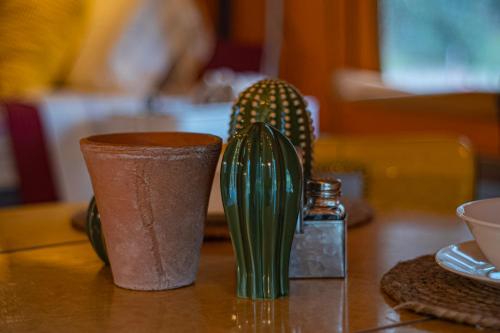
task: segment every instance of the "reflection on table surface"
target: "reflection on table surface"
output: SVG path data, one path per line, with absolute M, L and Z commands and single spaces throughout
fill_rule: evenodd
M 353 332 L 391 325 L 400 325 L 394 331 L 474 332 L 474 328 L 429 318 L 406 311 L 393 311 L 394 303 L 380 292 L 379 283 L 381 276 L 397 262 L 433 252 L 446 245 L 466 240 L 471 238 L 465 226 L 452 216 L 403 212 L 380 215 L 370 223 L 348 230 L 348 276 L 346 280 L 336 279 L 291 280 L 290 296 L 274 301 L 253 301 L 235 298 L 235 265 L 230 242 L 209 242 L 204 244 L 198 277 L 194 285 L 174 290 L 158 292 L 130 291 L 113 286 L 110 270 L 101 263 L 81 234 L 65 227 L 69 222 L 68 216 L 82 205 L 46 205 L 37 207 L 0 210 L 0 309 L 0 331 L 63 331 L 67 330 L 91 332 L 96 331 L 180 331 L 199 332 L 236 331 L 271 332 L 275 331 L 308 332 Z M 44 234 L 42 224 L 49 230 L 59 230 L 58 234 Z

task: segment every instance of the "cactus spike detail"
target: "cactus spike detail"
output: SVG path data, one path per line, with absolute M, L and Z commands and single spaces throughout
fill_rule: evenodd
M 299 91 L 292 85 L 282 80 L 276 79 L 266 79 L 257 82 L 243 91 L 233 105 L 230 121 L 229 138 L 230 139 L 241 130 L 251 124 L 258 122 L 264 122 L 274 127 L 289 139 L 295 147 L 300 147 L 300 149 L 304 163 L 304 175 L 305 179 L 309 179 L 312 173 L 313 161 L 314 130 L 312 122 L 311 113 L 307 108 L 307 103 Z

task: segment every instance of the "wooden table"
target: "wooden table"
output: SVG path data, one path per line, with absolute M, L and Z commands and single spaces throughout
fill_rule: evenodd
M 470 235 L 463 224 L 454 217 L 404 212 L 377 215 L 374 222 L 348 230 L 348 279 L 291 280 L 290 297 L 272 301 L 250 301 L 236 298 L 234 261 L 230 242 L 209 242 L 204 244 L 198 278 L 193 286 L 162 292 L 144 292 L 124 290 L 113 285 L 110 270 L 101 263 L 93 252 L 84 234 L 73 229 L 69 223 L 70 216 L 85 205 L 50 204 L 0 210 L 0 332 L 70 331 L 75 332 L 145 332 L 150 331 L 167 332 L 272 331 L 295 332 L 360 332 L 375 331 L 398 332 L 475 332 L 475 328 L 418 315 L 407 311 L 393 311 L 394 303 L 380 292 L 379 282 L 382 275 L 399 261 L 434 252 L 445 245 L 470 239 Z

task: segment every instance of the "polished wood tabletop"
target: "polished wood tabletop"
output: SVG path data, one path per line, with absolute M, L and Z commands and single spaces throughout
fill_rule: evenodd
M 155 292 L 130 291 L 114 286 L 110 270 L 99 261 L 83 233 L 72 228 L 70 224 L 71 215 L 85 207 L 81 204 L 45 204 L 4 209 L 0 210 L 0 332 L 224 332 L 228 331 L 255 332 L 428 332 L 476 332 L 476 328 L 402 311 L 393 310 L 395 303 L 381 293 L 379 283 L 383 274 L 398 262 L 434 252 L 445 245 L 472 239 L 466 228 L 456 217 L 413 212 L 376 213 L 376 218 L 369 223 L 350 229 L 348 233 L 348 279 L 334 279 L 291 280 L 290 296 L 273 301 L 255 301 L 239 299 L 235 296 L 235 263 L 230 242 L 204 242 L 199 271 L 195 285 L 174 290 Z

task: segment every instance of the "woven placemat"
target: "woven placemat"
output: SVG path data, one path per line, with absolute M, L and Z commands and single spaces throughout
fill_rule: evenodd
M 500 329 L 500 289 L 451 273 L 438 266 L 432 255 L 427 255 L 412 260 L 399 263 L 383 276 L 381 283 L 381 287 L 384 292 L 399 304 L 395 309 L 408 309 L 416 312 L 454 321 L 486 328 Z

